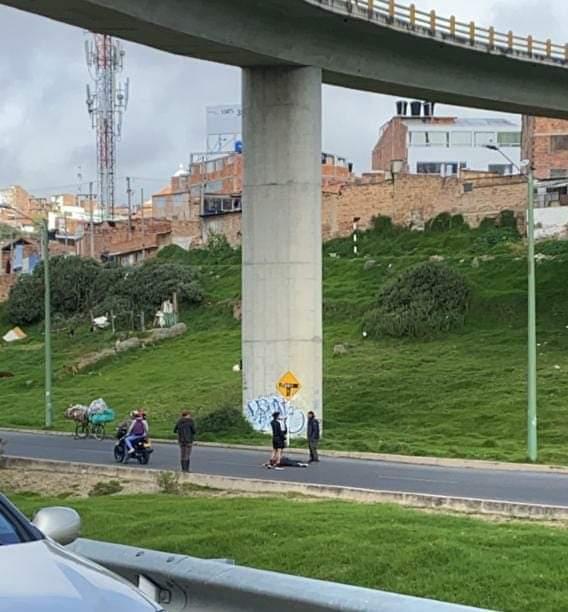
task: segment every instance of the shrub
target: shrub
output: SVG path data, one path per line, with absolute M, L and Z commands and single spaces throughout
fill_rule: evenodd
M 36 275 L 20 275 L 16 284 L 12 287 L 10 292 L 6 311 L 9 319 L 13 324 L 20 325 L 25 325 L 33 323 L 41 319 L 43 315 L 43 297 L 44 287 L 42 279 Z
M 179 474 L 171 471 L 161 471 L 157 476 L 157 484 L 159 488 L 161 493 L 176 495 L 180 493 Z
M 502 228 L 506 228 L 518 234 L 518 229 L 517 218 L 513 210 L 504 210 L 500 212 L 497 222 L 498 226 Z
M 371 226 L 373 231 L 379 234 L 392 234 L 397 228 L 393 223 L 391 217 L 380 215 L 373 217 L 371 221 Z
M 150 317 L 164 300 L 177 293 L 179 303 L 188 305 L 202 301 L 202 291 L 192 267 L 175 263 L 151 260 L 136 268 L 119 268 L 112 266 L 102 266 L 93 260 L 79 257 L 52 257 L 50 261 L 51 289 L 51 303 L 53 314 L 65 317 L 80 315 L 84 316 L 92 310 L 97 314 L 113 311 L 117 314 L 143 311 Z M 10 321 L 16 324 L 29 324 L 41 320 L 43 313 L 43 265 L 39 264 L 32 275 L 21 275 L 10 293 L 7 310 Z
M 425 227 L 425 232 L 445 232 L 451 230 L 451 225 L 452 217 L 450 213 L 444 212 L 439 214 L 435 217 L 426 222 Z
M 427 337 L 462 327 L 464 323 L 471 296 L 471 292 L 463 276 L 444 265 L 430 263 L 426 263 L 406 271 L 382 289 L 378 299 L 378 306 L 370 311 L 364 319 L 364 329 L 370 336 L 417 337 Z
M 95 484 L 93 488 L 89 491 L 88 495 L 91 497 L 112 495 L 120 492 L 123 490 L 123 486 L 121 484 L 118 480 L 111 480 L 109 481 L 100 481 Z
M 224 404 L 217 408 L 198 417 L 196 424 L 199 435 L 206 434 L 227 434 L 246 435 L 251 433 L 252 429 L 250 425 L 243 415 L 241 408 L 230 404 Z

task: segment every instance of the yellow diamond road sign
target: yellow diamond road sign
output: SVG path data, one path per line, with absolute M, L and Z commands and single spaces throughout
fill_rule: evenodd
M 281 396 L 287 400 L 290 400 L 300 391 L 301 387 L 300 383 L 296 377 L 292 372 L 289 371 L 281 377 L 276 384 L 276 388 L 278 392 Z

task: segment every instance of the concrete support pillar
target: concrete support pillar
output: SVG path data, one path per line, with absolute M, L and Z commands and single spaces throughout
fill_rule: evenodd
M 243 250 L 243 393 L 245 414 L 257 430 L 268 431 L 272 413 L 276 408 L 287 415 L 291 436 L 305 435 L 306 411 L 313 410 L 322 417 L 322 272 L 321 239 L 321 70 L 316 68 L 261 67 L 243 69 L 243 104 L 244 176 L 242 230 Z M 283 401 L 277 392 L 276 383 L 289 371 L 295 376 L 299 384 L 299 392 L 289 401 Z

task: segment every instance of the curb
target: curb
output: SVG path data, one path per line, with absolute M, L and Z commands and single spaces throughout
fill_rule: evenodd
M 323 457 L 367 461 L 372 461 L 424 466 L 485 470 L 568 474 L 568 466 L 546 464 L 516 463 L 500 461 L 450 458 L 375 453 L 369 452 L 343 451 L 319 449 L 319 454 Z M 267 445 L 259 445 L 206 442 L 196 442 L 194 446 L 234 450 L 264 452 L 271 452 L 272 448 Z M 0 427 L 0 432 L 31 434 L 70 437 L 72 432 L 33 429 Z M 152 442 L 160 444 L 176 444 L 175 440 L 152 437 Z M 289 451 L 290 454 L 306 454 L 307 450 L 292 447 Z
M 419 509 L 439 510 L 467 514 L 524 519 L 551 521 L 568 521 L 568 506 L 557 506 L 516 502 L 421 494 L 350 487 L 230 477 L 195 473 L 180 475 L 180 482 L 221 490 L 262 494 L 281 494 L 292 493 L 316 498 L 368 503 L 384 503 Z M 53 460 L 38 460 L 6 455 L 3 461 L 4 468 L 53 473 L 100 475 L 109 478 L 127 478 L 131 480 L 143 482 L 156 482 L 156 477 L 162 470 L 146 468 L 134 468 L 123 466 L 102 466 L 84 463 L 71 463 Z

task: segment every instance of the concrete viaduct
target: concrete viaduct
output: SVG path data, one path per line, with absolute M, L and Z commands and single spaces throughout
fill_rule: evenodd
M 322 297 L 320 153 L 321 149 L 321 82 L 345 87 L 495 110 L 568 118 L 568 48 L 496 31 L 417 11 L 414 6 L 404 7 L 389 0 L 53 0 L 0 0 L 0 4 L 12 6 L 97 32 L 101 32 L 178 54 L 242 67 L 245 161 L 243 229 L 243 364 L 245 409 L 251 410 L 258 426 L 266 426 L 273 403 L 263 398 L 274 396 L 277 380 L 290 370 L 302 385 L 293 402 L 297 412 L 290 418 L 298 435 L 302 431 L 304 411 L 322 412 Z

